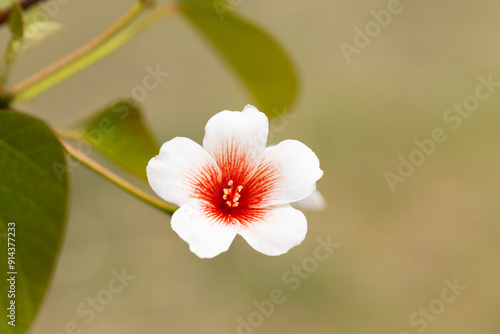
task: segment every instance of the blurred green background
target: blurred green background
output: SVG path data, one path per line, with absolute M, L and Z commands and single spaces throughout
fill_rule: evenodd
M 305 143 L 318 154 L 324 174 L 318 185 L 328 204 L 326 211 L 307 213 L 309 230 L 305 242 L 281 257 L 267 257 L 255 251 L 239 236 L 228 251 L 211 260 L 199 260 L 169 227 L 169 217 L 139 201 L 80 166 L 71 173 L 72 192 L 66 238 L 55 275 L 45 301 L 31 333 L 63 333 L 68 322 L 75 321 L 82 333 L 238 333 L 239 317 L 246 319 L 257 310 L 254 301 L 268 300 L 273 289 L 283 290 L 286 300 L 256 327 L 239 333 L 468 333 L 495 334 L 500 332 L 500 264 L 500 189 L 499 116 L 500 91 L 493 92 L 455 131 L 442 118 L 446 110 L 474 93 L 480 75 L 500 81 L 498 40 L 500 5 L 499 1 L 401 1 L 402 11 L 348 63 L 339 46 L 342 42 L 353 44 L 356 26 L 362 29 L 374 18 L 370 12 L 387 8 L 389 1 L 312 1 L 306 2 L 233 0 L 236 12 L 261 26 L 277 38 L 293 59 L 301 79 L 301 91 L 286 128 L 273 132 L 273 143 L 292 137 Z M 150 65 L 170 74 L 141 104 L 159 144 L 177 136 L 187 136 L 201 143 L 207 119 L 222 109 L 239 110 L 252 101 L 233 74 L 185 20 L 175 16 L 152 28 L 106 59 L 20 108 L 60 128 L 68 127 L 140 85 Z M 52 1 L 58 12 L 54 18 L 64 29 L 23 54 L 13 71 L 14 83 L 91 39 L 128 8 L 133 0 L 83 1 Z M 434 128 L 443 128 L 448 138 L 392 193 L 384 177 L 385 171 L 397 172 L 399 155 L 407 158 L 416 147 L 414 140 L 428 138 Z M 281 276 L 314 254 L 318 237 L 329 237 L 341 246 L 305 278 L 294 292 Z M 89 322 L 77 312 L 78 306 L 107 288 L 114 268 L 136 277 Z M 439 302 L 446 281 L 456 280 L 467 288 L 451 303 Z M 419 311 L 431 307 L 428 320 Z

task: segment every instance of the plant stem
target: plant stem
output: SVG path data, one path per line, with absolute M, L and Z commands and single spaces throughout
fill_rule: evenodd
M 158 22 L 171 15 L 181 10 L 181 6 L 178 2 L 174 2 L 167 5 L 161 7 L 156 10 L 150 14 L 146 16 L 139 21 L 133 26 L 128 29 L 123 31 L 123 35 L 126 36 L 133 37 Z
M 113 183 L 122 189 L 128 192 L 143 201 L 171 215 L 176 211 L 177 207 L 166 202 L 160 200 L 145 192 L 129 182 L 114 173 L 88 156 L 79 151 L 63 139 L 59 138 L 62 144 L 68 153 L 72 157 L 90 169 Z
M 135 2 L 133 6 L 112 25 L 86 44 L 80 47 L 64 57 L 12 87 L 10 92 L 14 97 L 13 102 L 19 102 L 27 100 L 34 97 L 87 67 L 104 56 L 96 57 L 92 58 L 93 53 L 98 52 L 102 46 L 115 36 L 129 24 L 141 13 L 143 9 L 149 6 L 153 1 L 142 0 Z M 84 61 L 89 56 L 90 60 Z
M 71 140 L 80 140 L 84 139 L 84 138 L 81 132 L 73 130 L 57 130 L 56 132 L 60 137 Z

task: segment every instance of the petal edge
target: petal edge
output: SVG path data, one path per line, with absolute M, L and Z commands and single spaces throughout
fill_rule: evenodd
M 267 116 L 251 105 L 247 105 L 242 112 L 225 110 L 218 113 L 209 120 L 205 128 L 205 136 L 203 142 L 203 146 L 215 160 L 221 169 L 223 175 L 230 179 L 236 176 L 235 174 L 243 175 L 243 179 L 251 177 L 259 164 L 265 149 L 269 128 L 269 124 Z
M 313 151 L 308 147 L 302 143 L 296 140 L 285 140 L 274 146 L 266 148 L 262 161 L 252 178 L 248 186 L 253 190 L 251 197 L 250 207 L 262 207 L 292 203 L 303 199 L 312 194 L 316 188 L 316 182 L 322 177 L 323 173 L 319 166 L 319 160 Z
M 200 258 L 212 258 L 228 250 L 237 233 L 236 229 L 232 224 L 225 225 L 209 217 L 204 214 L 204 206 L 209 204 L 198 200 L 194 200 L 186 204 L 176 211 L 172 217 L 171 224 L 173 230 L 185 241 L 189 244 L 189 249 Z
M 153 190 L 163 199 L 171 203 L 181 206 L 194 198 L 199 198 L 205 195 L 220 183 L 221 176 L 219 168 L 211 156 L 198 144 L 190 139 L 182 137 L 177 137 L 163 144 L 158 155 L 150 160 L 146 169 L 148 180 Z
M 300 244 L 304 239 L 307 233 L 307 222 L 306 218 L 302 212 L 293 208 L 289 205 L 283 205 L 268 209 L 265 220 L 254 222 L 247 227 L 239 231 L 239 234 L 248 242 L 251 247 L 260 252 L 267 255 L 274 256 L 281 255 L 287 252 L 292 248 Z

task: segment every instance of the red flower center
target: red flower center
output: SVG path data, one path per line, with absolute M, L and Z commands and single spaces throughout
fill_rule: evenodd
M 242 184 L 237 186 L 238 187 L 234 187 L 234 183 L 231 179 L 227 184 L 228 187 L 223 189 L 223 199 L 227 205 L 227 206 L 232 207 L 237 207 L 239 204 L 239 200 L 241 196 L 240 192 L 243 188 Z

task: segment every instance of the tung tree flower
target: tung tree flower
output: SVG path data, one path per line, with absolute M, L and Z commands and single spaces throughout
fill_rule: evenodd
M 313 193 L 322 174 L 317 156 L 306 145 L 294 140 L 285 140 L 275 146 L 265 148 L 268 134 L 268 120 L 266 115 L 248 104 L 242 112 L 222 111 L 212 117 L 206 125 L 203 147 L 188 138 L 177 137 L 163 144 L 158 155 L 151 159 L 147 167 L 148 180 L 154 191 L 165 200 L 180 207 L 172 216 L 171 223 L 173 230 L 188 243 L 192 252 L 203 258 L 211 258 L 227 250 L 237 234 L 241 235 L 255 250 L 268 255 L 280 255 L 302 242 L 307 232 L 307 221 L 302 212 L 293 208 L 289 203 L 304 199 Z

